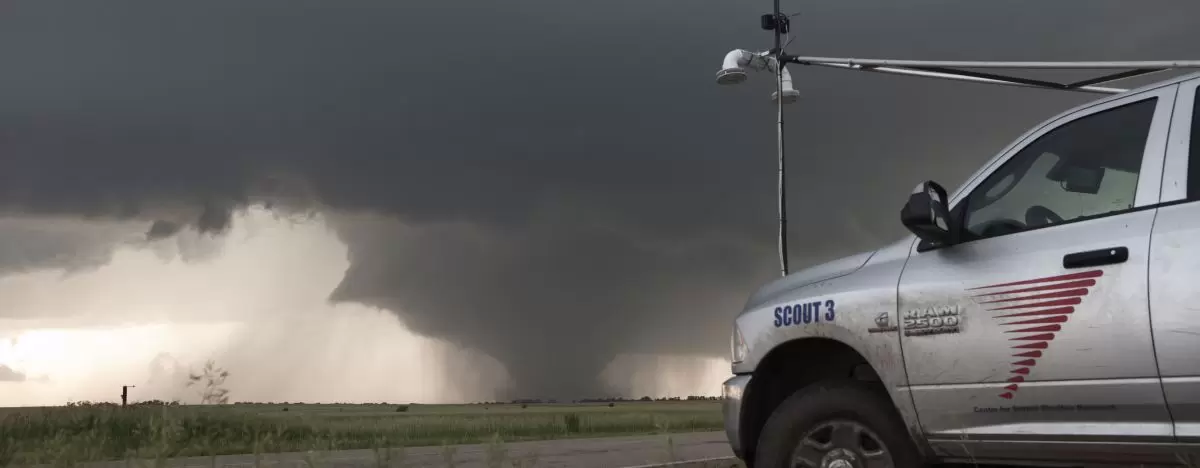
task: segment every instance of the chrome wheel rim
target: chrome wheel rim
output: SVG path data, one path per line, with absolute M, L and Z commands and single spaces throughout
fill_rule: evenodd
M 830 420 L 817 425 L 801 437 L 791 456 L 791 466 L 797 468 L 894 468 L 889 450 L 880 438 L 867 427 L 857 422 L 846 420 Z

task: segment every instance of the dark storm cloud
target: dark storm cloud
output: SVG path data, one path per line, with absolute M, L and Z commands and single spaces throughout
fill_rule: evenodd
M 113 246 L 138 240 L 139 223 L 103 222 L 84 222 L 67 219 L 52 219 L 33 217 L 13 218 L 0 218 L 0 274 L 44 268 L 58 268 L 70 271 L 80 270 L 109 263 Z
M 769 39 L 755 24 L 768 2 L 679 2 L 636 0 L 597 2 L 235 2 L 38 2 L 6 2 L 0 15 L 0 151 L 0 205 L 11 211 L 162 219 L 147 235 L 169 235 L 181 222 L 216 232 L 228 227 L 230 209 L 257 199 L 289 199 L 298 180 L 303 198 L 349 214 L 336 220 L 354 261 L 336 297 L 394 307 L 414 329 L 483 350 L 505 361 L 525 393 L 558 394 L 598 391 L 592 378 L 616 351 L 635 350 L 724 354 L 728 321 L 748 293 L 774 272 L 774 145 L 768 76 L 728 90 L 712 83 L 721 56 L 732 47 L 765 47 Z M 902 233 L 895 214 L 907 191 L 925 177 L 953 186 L 1027 126 L 1090 97 L 813 69 L 792 69 L 803 96 L 788 115 L 793 257 L 800 266 L 871 247 Z M 791 2 L 798 36 L 789 49 L 797 54 L 951 59 L 1155 59 L 1200 57 L 1191 20 L 1200 10 L 1194 3 L 1092 2 Z
M 174 235 L 181 230 L 183 226 L 169 221 L 158 220 L 154 222 L 146 233 L 146 237 L 151 240 L 160 239 Z

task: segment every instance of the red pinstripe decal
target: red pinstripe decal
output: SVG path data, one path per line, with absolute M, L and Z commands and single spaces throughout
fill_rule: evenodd
M 1052 316 L 1034 319 L 1005 323 L 1001 324 L 1007 326 L 1012 325 L 1028 325 L 1048 323 L 1064 323 L 1068 320 L 1067 315 L 1055 315 Z
M 1054 339 L 1055 335 L 1052 333 L 1045 333 L 1041 334 L 1020 337 L 1010 338 L 1009 341 L 1050 341 Z
M 981 297 L 1001 295 L 1041 291 L 1049 291 L 1080 288 L 1083 287 L 1090 287 L 1096 284 L 1095 280 L 1090 279 L 1082 280 L 1027 288 L 975 295 L 974 297 Z
M 997 319 L 1003 318 L 1020 317 L 1044 315 L 1052 315 L 1069 314 L 1073 313 L 1074 309 L 1073 307 L 1062 307 L 1058 308 L 1048 309 L 1042 310 L 1009 314 L 996 316 Z
M 997 311 L 1046 307 L 1072 305 L 1076 305 L 1081 303 L 1081 298 L 1075 297 L 1076 298 L 1071 298 L 1025 304 L 1004 307 L 988 309 L 990 311 Z
M 1049 282 L 1070 280 L 1088 278 L 1095 278 L 1103 275 L 1103 270 L 1092 270 L 1083 272 L 1020 281 L 983 286 L 969 289 L 970 290 L 975 290 L 1011 286 Z
M 981 302 L 981 304 L 986 304 L 1010 302 L 1037 299 L 1045 299 L 1067 297 L 1085 296 L 1088 292 L 1088 288 L 1077 288 L 1079 289 L 1074 289 L 1056 292 L 1040 294 L 1030 296 L 1026 296 L 1003 299 Z
M 1075 306 L 1082 304 L 1083 298 L 1104 274 L 1101 269 L 989 285 L 967 289 L 978 292 L 974 297 L 980 305 L 994 304 L 1003 305 L 986 310 L 1000 313 L 993 317 L 1003 327 L 1012 327 L 1004 333 L 1016 335 L 1007 340 L 1014 343 L 1009 349 L 1017 350 L 1011 356 L 1023 359 L 1011 363 L 1010 377 L 998 397 L 1006 399 L 1013 399 L 1020 385 L 1031 372 L 1057 333 L 1061 331 L 1075 311 Z M 1024 293 L 1035 293 L 1012 297 L 1001 297 L 1009 295 L 1019 295 Z M 1003 311 L 1021 311 L 1010 313 Z
M 1056 324 L 1052 325 L 1047 325 L 1016 330 L 1005 331 L 1005 333 L 1024 333 L 1047 332 L 1056 332 L 1061 330 L 1061 325 Z M 1009 323 L 1004 325 L 1010 325 Z

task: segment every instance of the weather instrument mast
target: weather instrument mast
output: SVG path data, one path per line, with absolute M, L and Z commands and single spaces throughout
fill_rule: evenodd
M 806 56 L 796 56 L 786 53 L 783 39 L 790 31 L 790 17 L 781 12 L 780 0 L 774 0 L 774 13 L 761 15 L 761 28 L 774 32 L 774 48 L 757 53 L 737 48 L 725 55 L 722 67 L 716 74 L 717 83 L 723 85 L 739 84 L 747 79 L 747 69 L 758 71 L 765 70 L 772 72 L 776 79 L 776 90 L 772 95 L 777 114 L 778 212 L 778 241 L 780 272 L 784 277 L 789 273 L 787 242 L 784 115 L 783 106 L 798 100 L 799 92 L 793 88 L 792 78 L 785 65 L 795 64 L 986 84 L 1102 94 L 1120 94 L 1128 89 L 1099 86 L 1111 82 L 1168 70 L 1200 68 L 1200 60 L 1068 62 L 937 61 L 845 58 Z M 1066 83 L 1026 78 L 981 70 L 1024 69 L 1057 70 L 1075 69 L 1108 70 L 1105 74 L 1088 79 Z

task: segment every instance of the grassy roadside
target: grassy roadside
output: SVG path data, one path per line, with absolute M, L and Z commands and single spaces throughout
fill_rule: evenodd
M 718 404 L 710 401 L 686 402 L 623 402 L 614 404 L 470 405 L 296 405 L 136 406 L 125 408 L 106 406 L 0 409 L 0 466 L 39 464 L 67 466 L 82 462 L 128 459 L 154 459 L 246 453 L 271 453 L 490 443 L 570 438 L 720 430 L 722 422 Z

